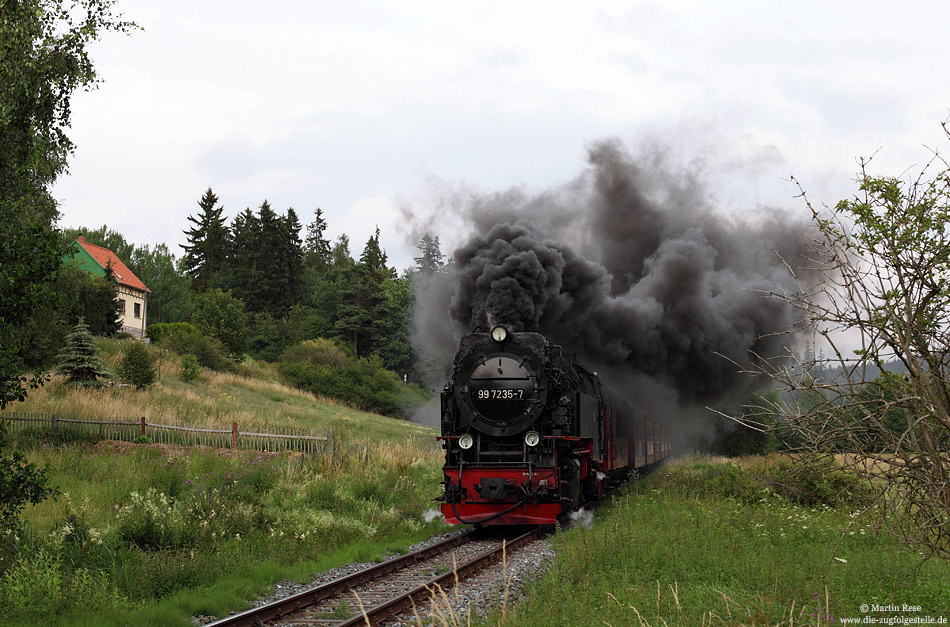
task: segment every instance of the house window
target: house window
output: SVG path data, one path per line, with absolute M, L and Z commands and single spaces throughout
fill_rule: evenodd
M 126 303 L 125 299 L 119 299 L 119 313 L 124 316 L 126 313 Z
M 141 316 L 141 304 L 139 303 L 135 303 L 133 304 L 134 310 L 134 318 L 140 318 Z

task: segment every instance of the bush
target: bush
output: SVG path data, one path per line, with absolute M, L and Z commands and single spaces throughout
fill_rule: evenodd
M 48 468 L 39 469 L 19 451 L 13 451 L 10 457 L 0 453 L 0 566 L 4 566 L 8 558 L 14 553 L 16 546 L 16 533 L 20 528 L 20 513 L 27 503 L 37 504 L 50 497 L 56 498 L 60 491 L 49 484 Z M 6 446 L 6 428 L 0 423 L 0 451 Z
M 233 367 L 233 362 L 228 360 L 224 346 L 221 342 L 200 332 L 197 327 L 189 323 L 157 323 L 148 326 L 147 335 L 154 341 L 170 348 L 180 355 L 194 355 L 199 365 L 218 371 L 230 371 Z
M 315 366 L 325 365 L 337 368 L 345 368 L 348 361 L 343 351 L 330 340 L 320 338 L 316 339 L 303 341 L 285 350 L 280 360 Z
M 188 382 L 196 380 L 200 376 L 201 367 L 196 356 L 192 354 L 187 354 L 182 356 L 181 361 L 181 368 L 182 368 L 180 377 L 182 381 Z
M 794 464 L 788 461 L 768 464 L 761 462 L 746 462 L 741 466 L 731 462 L 716 463 L 698 460 L 690 464 L 671 463 L 663 470 L 663 475 L 685 492 L 696 497 L 707 497 L 733 499 L 743 503 L 752 504 L 772 495 L 776 495 L 788 501 L 805 507 L 828 506 L 861 507 L 870 503 L 870 493 L 858 476 L 837 466 L 831 460 Z
M 144 389 L 156 381 L 156 372 L 151 354 L 146 345 L 138 341 L 134 341 L 126 347 L 122 361 L 118 368 L 118 374 L 121 380 L 125 381 L 138 389 Z
M 774 478 L 773 491 L 791 501 L 807 507 L 813 507 L 823 504 L 833 507 L 844 506 L 855 508 L 864 507 L 873 500 L 869 488 L 862 483 L 858 475 L 840 468 L 830 458 L 825 460 L 793 465 L 786 465 L 778 468 Z
M 280 372 L 294 385 L 318 395 L 343 401 L 365 411 L 401 418 L 415 403 L 423 401 L 425 396 L 417 386 L 404 384 L 395 373 L 384 369 L 380 359 L 375 355 L 368 358 L 361 358 L 350 362 L 343 368 L 322 364 L 313 365 L 296 361 L 284 361 L 280 363 Z M 301 352 L 311 350 L 305 347 Z

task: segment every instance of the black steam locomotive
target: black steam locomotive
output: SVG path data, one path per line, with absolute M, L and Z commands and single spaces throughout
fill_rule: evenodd
M 670 455 L 669 440 L 664 430 L 603 389 L 599 378 L 537 332 L 509 332 L 504 326 L 497 326 L 489 333 L 472 333 L 462 337 L 452 377 L 441 395 L 441 441 L 446 453 L 441 511 L 447 522 L 492 525 L 554 523 L 559 515 L 601 496 L 608 482 L 623 480 L 632 470 L 650 466 Z

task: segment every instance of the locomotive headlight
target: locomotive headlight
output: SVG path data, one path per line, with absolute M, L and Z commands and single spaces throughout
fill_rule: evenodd
M 459 445 L 462 449 L 466 450 L 470 449 L 473 445 L 474 441 L 473 437 L 469 434 L 464 434 L 459 437 L 458 441 Z
M 529 431 L 525 436 L 524 440 L 526 445 L 530 447 L 533 447 L 538 445 L 540 441 L 541 437 L 537 432 L 533 431 Z
M 508 332 L 506 328 L 502 326 L 497 326 L 492 329 L 491 334 L 492 338 L 497 342 L 503 342 L 507 339 Z

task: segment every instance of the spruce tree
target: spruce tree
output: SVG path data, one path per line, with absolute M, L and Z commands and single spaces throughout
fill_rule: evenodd
M 380 318 L 380 310 L 385 300 L 385 295 L 372 270 L 366 264 L 360 263 L 343 270 L 343 282 L 339 297 L 334 328 L 337 335 L 351 344 L 354 352 L 357 356 L 367 356 L 373 351 L 374 337 L 374 325 Z
M 190 216 L 186 218 L 196 226 L 184 232 L 189 243 L 183 246 L 185 253 L 182 261 L 183 271 L 192 278 L 192 286 L 197 292 L 206 289 L 213 276 L 224 269 L 230 252 L 231 234 L 223 216 L 224 207 L 217 204 L 219 200 L 210 187 L 198 202 L 200 209 L 197 218 Z
M 230 262 L 233 273 L 233 289 L 234 295 L 242 299 L 249 310 L 253 310 L 251 304 L 254 300 L 256 291 L 255 287 L 260 278 L 258 267 L 258 247 L 260 223 L 257 217 L 249 207 L 234 217 L 231 228 L 232 236 L 232 246 Z
M 424 275 L 429 275 L 440 272 L 445 267 L 444 258 L 441 252 L 439 238 L 438 236 L 433 237 L 427 232 L 423 236 L 417 247 L 420 251 L 421 255 L 413 259 L 417 265 L 417 271 Z
M 66 345 L 60 354 L 58 367 L 55 373 L 67 376 L 67 383 L 88 386 L 100 385 L 99 377 L 108 377 L 108 371 L 104 363 L 99 357 L 99 352 L 92 335 L 83 318 L 81 318 L 66 339 Z
M 289 208 L 281 221 L 280 259 L 282 276 L 284 277 L 283 296 L 280 302 L 280 307 L 273 312 L 283 315 L 297 302 L 302 282 L 303 260 L 303 253 L 302 242 L 300 238 L 301 225 L 293 208 Z
M 331 252 L 332 266 L 340 269 L 349 267 L 354 264 L 349 247 L 349 236 L 345 234 L 341 234 L 334 245 Z
M 304 262 L 308 267 L 323 271 L 329 267 L 332 261 L 331 246 L 329 240 L 325 239 L 324 235 L 327 225 L 321 209 L 317 208 L 315 212 L 315 217 L 313 222 L 307 226 L 307 233 L 304 245 Z
M 379 239 L 380 237 L 380 230 L 377 225 L 374 235 L 367 241 L 360 259 L 360 263 L 366 265 L 375 276 L 380 280 L 385 277 L 393 276 L 394 273 L 386 266 L 388 259 L 386 252 L 381 247 Z
M 252 244 L 254 248 L 253 255 L 256 263 L 257 281 L 249 286 L 248 297 L 244 300 L 250 312 L 273 312 L 280 309 L 287 287 L 281 261 L 282 224 L 280 218 L 273 210 L 266 199 L 260 206 L 258 216 L 259 230 Z

